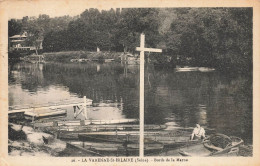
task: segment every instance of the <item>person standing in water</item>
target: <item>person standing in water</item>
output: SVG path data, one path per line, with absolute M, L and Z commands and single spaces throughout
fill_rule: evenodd
M 193 130 L 191 137 L 191 141 L 192 140 L 204 139 L 205 137 L 205 132 L 204 128 L 203 128 L 198 124 L 196 124 L 196 126 Z

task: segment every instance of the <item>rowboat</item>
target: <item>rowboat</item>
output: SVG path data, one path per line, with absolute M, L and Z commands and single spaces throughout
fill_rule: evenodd
M 35 123 L 34 126 L 36 128 L 46 128 L 59 131 L 77 132 L 90 131 L 122 131 L 126 130 L 131 131 L 140 130 L 139 125 L 135 124 L 120 124 L 102 125 L 92 125 L 74 126 L 63 125 L 65 126 L 57 126 L 55 127 L 51 126 L 47 126 L 44 124 L 39 123 Z M 144 128 L 146 130 L 162 130 L 166 128 L 168 126 L 164 125 L 145 125 Z
M 136 143 L 139 142 L 139 132 L 137 131 L 112 131 L 108 132 L 89 132 L 82 134 L 78 134 L 78 137 L 80 141 L 100 142 L 107 142 L 120 143 L 124 143 L 125 141 L 130 142 Z
M 120 124 L 129 124 L 136 123 L 139 121 L 136 119 L 115 119 L 109 120 L 111 119 L 105 120 L 98 120 L 89 119 L 85 120 L 69 120 L 63 121 L 59 120 L 53 121 L 40 121 L 40 120 L 36 122 L 32 123 L 33 126 L 37 128 L 46 127 L 55 127 L 64 126 L 64 127 L 71 126 L 69 127 L 78 126 L 95 125 L 103 125 Z
M 211 72 L 216 70 L 214 68 L 200 67 L 197 69 L 201 72 Z
M 182 142 L 187 142 L 190 138 L 190 132 L 185 130 L 174 130 L 176 131 L 161 132 L 157 134 L 151 135 L 153 134 L 146 135 L 144 136 L 145 140 L 150 141 L 154 141 L 162 143 L 166 146 L 174 146 L 180 144 L 184 143 Z
M 188 146 L 181 148 L 180 147 L 179 154 L 181 154 L 183 156 L 234 156 L 238 155 L 239 150 L 239 146 L 243 143 L 243 140 L 237 137 L 231 136 L 230 137 L 223 134 L 214 134 L 204 141 L 200 143 L 193 145 Z
M 200 67 L 184 67 L 182 68 L 176 68 L 176 72 L 187 72 L 194 71 L 207 72 L 211 72 L 216 70 L 214 68 Z
M 117 131 L 117 133 L 123 131 L 128 131 L 128 133 L 131 131 L 135 132 L 139 131 L 139 125 L 117 124 L 119 125 L 96 125 L 76 126 L 69 126 L 49 127 L 43 127 L 45 126 L 37 127 L 33 127 L 35 128 L 39 128 L 43 131 L 52 134 L 57 134 L 57 135 L 59 139 L 70 140 L 78 140 L 78 136 L 79 134 L 83 134 L 91 132 L 95 132 L 96 134 L 100 134 L 100 132 L 104 132 L 104 131 L 108 132 L 113 131 Z M 146 125 L 145 127 L 146 131 L 158 131 L 165 128 L 167 127 L 163 125 Z
M 70 142 L 70 144 L 81 149 L 81 148 L 86 149 L 86 150 L 95 152 L 104 156 L 109 156 L 113 155 L 120 156 L 129 156 L 138 155 L 139 151 L 139 143 L 106 143 L 88 142 L 79 142 L 75 141 L 77 142 Z M 159 143 L 154 143 L 150 144 L 145 144 L 144 147 L 144 153 L 148 153 L 156 151 L 160 151 L 163 149 L 163 145 Z
M 178 72 L 182 72 L 193 71 L 198 71 L 198 67 L 185 67 L 181 68 L 176 68 L 177 73 Z
M 109 132 L 87 132 L 83 134 L 79 134 L 78 136 L 79 140 L 83 141 L 102 142 L 114 142 L 121 143 L 125 141 L 134 142 L 139 141 L 139 132 L 135 131 L 111 131 Z M 144 134 L 144 142 L 147 143 L 152 142 L 156 142 L 164 144 L 174 144 L 182 142 L 187 142 L 187 141 L 190 137 L 190 132 L 186 131 L 178 130 L 174 131 L 145 131 Z
M 79 121 L 81 120 L 69 121 L 60 121 L 58 122 L 58 126 L 62 126 L 69 125 L 67 126 L 80 125 L 84 125 L 97 124 L 101 125 L 102 124 L 118 124 L 131 123 L 138 122 L 138 120 L 136 119 L 112 119 L 104 120 L 100 120 L 86 119 L 88 120 Z
M 187 141 L 187 140 L 185 141 L 177 142 L 170 144 L 165 144 L 163 150 L 159 152 L 153 152 L 145 155 L 150 156 L 183 156 L 179 153 L 179 149 L 185 147 L 193 145 L 196 145 L 202 142 L 202 140 L 191 140 Z

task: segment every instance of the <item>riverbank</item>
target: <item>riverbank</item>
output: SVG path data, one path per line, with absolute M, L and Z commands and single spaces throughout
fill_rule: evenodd
M 80 59 L 86 59 L 89 61 L 98 61 L 103 62 L 107 59 L 113 59 L 113 61 L 121 61 L 121 55 L 125 53 L 121 52 L 99 52 L 81 51 L 65 51 L 63 52 L 53 52 L 43 53 L 44 61 L 61 62 L 71 62 L 71 60 Z M 35 55 L 30 55 L 25 57 L 28 59 L 31 60 L 39 60 L 39 56 Z
M 24 125 L 20 125 L 11 123 L 9 123 L 8 128 L 8 152 L 10 156 L 40 156 L 38 157 L 47 156 L 59 156 L 59 152 L 60 153 L 64 151 L 66 147 L 66 143 L 63 141 L 56 139 L 53 135 L 49 134 L 43 132 L 38 130 L 34 130 L 32 127 Z

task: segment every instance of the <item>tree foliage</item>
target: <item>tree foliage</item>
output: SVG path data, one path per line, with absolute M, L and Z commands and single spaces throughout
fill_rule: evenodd
M 34 17 L 25 17 L 21 20 L 9 20 L 9 36 L 13 35 L 25 30 L 31 34 L 29 39 L 31 43 L 35 45 L 37 40 L 44 39 L 43 44 L 44 50 L 48 52 L 68 50 L 85 50 L 94 51 L 97 47 L 104 51 L 121 51 L 134 53 L 136 48 L 139 44 L 140 33 L 145 33 L 146 37 L 146 47 L 154 47 L 163 48 L 163 54 L 169 56 L 154 56 L 158 61 L 165 62 L 170 56 L 173 62 L 182 65 L 205 66 L 220 68 L 224 70 L 232 68 L 235 70 L 243 70 L 247 71 L 252 70 L 252 8 L 163 8 L 159 9 L 155 8 L 130 8 L 105 10 L 101 10 L 91 8 L 84 11 L 80 16 L 74 17 L 67 16 L 51 18 L 47 15 L 40 15 L 38 18 Z
M 14 35 L 16 35 L 20 33 L 21 33 L 22 28 L 22 24 L 20 20 L 19 20 L 12 19 L 8 21 L 8 36 L 10 37 Z
M 213 66 L 224 70 L 227 68 L 232 68 L 239 71 L 242 66 L 242 70 L 251 70 L 252 66 L 252 8 L 184 8 L 180 9 L 172 9 L 178 15 L 172 21 L 170 31 L 165 35 L 166 37 L 167 48 L 174 54 L 179 55 L 181 63 L 187 63 L 187 58 L 191 59 L 191 64 L 198 66 Z

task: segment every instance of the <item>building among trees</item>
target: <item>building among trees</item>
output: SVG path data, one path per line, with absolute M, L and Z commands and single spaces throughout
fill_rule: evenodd
M 12 35 L 14 36 L 9 37 L 10 41 L 9 50 L 12 51 L 29 51 L 36 50 L 36 47 L 28 44 L 27 40 L 28 38 L 28 33 L 26 32 L 21 33 L 23 34 Z M 42 40 L 37 41 L 40 43 L 39 48 L 40 50 L 43 49 L 42 44 Z

